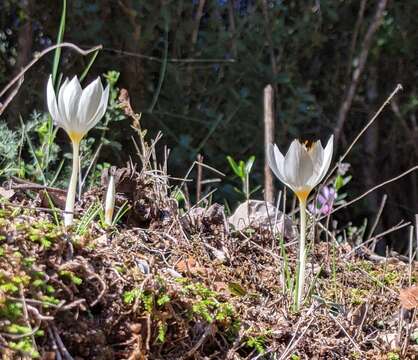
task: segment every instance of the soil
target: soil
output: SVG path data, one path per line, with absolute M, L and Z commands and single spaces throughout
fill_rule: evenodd
M 116 226 L 103 227 L 98 217 L 88 217 L 95 205 L 101 203 L 105 190 L 105 185 L 86 193 L 78 205 L 77 223 L 70 229 L 64 229 L 56 220 L 52 211 L 43 207 L 41 192 L 33 200 L 28 195 L 32 190 L 16 188 L 0 206 L 0 352 L 4 359 L 40 358 L 45 359 L 171 359 L 389 359 L 417 359 L 418 349 L 417 293 L 416 289 L 418 264 L 400 256 L 382 258 L 363 248 L 355 249 L 348 242 L 322 241 L 320 234 L 315 234 L 315 244 L 310 250 L 304 303 L 300 311 L 295 311 L 292 292 L 297 250 L 297 238 L 284 239 L 265 228 L 249 228 L 243 231 L 234 231 L 228 223 L 223 207 L 217 204 L 181 210 L 170 194 L 165 178 L 128 167 L 120 170 L 112 169 L 117 175 L 117 206 L 129 209 Z M 108 174 L 103 174 L 104 185 Z

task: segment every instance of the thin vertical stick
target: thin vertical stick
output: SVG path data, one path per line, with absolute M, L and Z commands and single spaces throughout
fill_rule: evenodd
M 198 8 L 196 12 L 194 28 L 193 29 L 191 39 L 191 50 L 193 51 L 195 46 L 197 42 L 199 30 L 201 19 L 203 15 L 204 8 L 206 1 L 207 0 L 199 0 L 198 4 Z
M 201 23 L 201 20 L 204 14 L 204 10 L 206 2 L 206 0 L 199 0 L 197 5 L 198 5 L 195 13 L 194 24 L 191 32 L 190 47 L 189 52 L 192 56 L 195 52 L 195 47 L 198 39 L 199 31 Z M 193 65 L 189 64 L 186 71 L 186 79 L 188 87 L 188 91 L 191 92 L 191 88 L 193 77 Z M 167 33 L 168 36 L 168 30 Z
M 268 164 L 267 160 L 267 156 L 268 146 L 274 142 L 274 127 L 273 98 L 273 89 L 271 85 L 267 85 L 264 89 L 264 142 L 265 152 L 264 175 L 264 198 L 266 202 L 270 203 L 274 203 L 274 190 L 273 177 L 272 172 Z
M 269 11 L 269 2 L 266 0 L 262 0 L 261 3 L 262 11 L 264 19 L 264 24 L 267 43 L 269 48 L 271 67 L 272 74 L 274 78 L 274 88 L 277 94 L 278 92 L 277 78 L 278 70 L 278 66 L 277 62 L 278 58 L 275 53 L 278 47 L 275 47 L 273 33 L 272 35 L 272 30 L 275 26 L 270 22 L 269 15 L 272 11 Z
M 415 235 L 416 239 L 415 238 L 416 242 L 416 255 L 415 253 L 416 257 L 416 261 L 418 261 L 418 214 L 416 214 L 415 217 L 415 233 L 416 231 Z
M 408 276 L 409 282 L 409 287 L 411 287 L 412 281 L 412 270 L 413 252 L 413 246 L 414 230 L 414 226 L 410 226 L 409 241 L 409 272 Z
M 197 157 L 197 163 L 196 161 L 197 169 L 197 174 L 196 193 L 196 203 L 198 203 L 199 202 L 201 197 L 202 181 L 202 168 L 203 156 L 200 154 L 198 154 Z
M 402 333 L 403 327 L 404 309 L 402 306 L 400 309 L 400 312 L 398 318 L 398 332 L 396 342 L 397 342 L 397 346 L 400 347 L 401 343 Z
M 279 232 L 275 230 L 277 229 L 277 223 L 278 219 L 280 203 L 282 194 L 282 191 L 279 191 L 279 193 L 277 197 L 276 204 L 275 215 L 273 227 L 272 240 L 272 251 L 273 251 L 275 243 L 276 237 L 275 235 Z
M 334 132 L 335 140 L 334 150 L 337 151 L 337 149 L 346 119 L 354 98 L 356 94 L 360 79 L 365 67 L 374 36 L 380 25 L 384 16 L 388 0 L 380 0 L 377 5 L 375 13 L 363 40 L 358 58 L 358 65 L 353 72 L 351 82 L 347 90 L 340 108 L 337 119 L 337 125 Z
M 371 229 L 366 241 L 370 240 L 373 235 L 374 231 L 375 231 L 378 224 L 384 208 L 387 200 L 387 194 L 384 194 L 377 214 L 374 222 Z M 377 239 L 375 239 L 372 243 L 371 249 L 374 253 L 376 244 Z

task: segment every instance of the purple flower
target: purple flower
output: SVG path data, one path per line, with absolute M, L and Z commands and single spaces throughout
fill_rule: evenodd
M 324 186 L 320 191 L 318 195 L 315 200 L 316 200 L 316 207 L 314 202 L 310 203 L 308 206 L 309 211 L 315 215 L 318 213 L 324 215 L 329 215 L 332 210 L 334 202 L 337 196 L 336 192 L 334 188 L 330 186 Z

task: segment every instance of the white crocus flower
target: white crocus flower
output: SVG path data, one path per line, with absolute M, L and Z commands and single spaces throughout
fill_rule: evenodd
M 267 150 L 267 159 L 270 167 L 276 176 L 295 193 L 299 200 L 301 227 L 300 233 L 299 254 L 298 271 L 296 292 L 295 296 L 296 300 L 296 309 L 299 309 L 302 299 L 305 276 L 305 259 L 306 255 L 305 251 L 306 227 L 306 209 L 307 199 L 313 188 L 319 184 L 325 176 L 329 168 L 333 153 L 333 137 L 332 135 L 324 149 L 320 141 L 315 142 L 309 146 L 295 139 L 291 144 L 288 151 L 284 157 L 276 145 L 270 144 Z
M 109 226 L 112 225 L 112 222 L 115 204 L 115 182 L 114 175 L 110 175 L 108 185 L 105 202 L 105 224 Z
M 76 75 L 70 82 L 67 78 L 60 88 L 57 97 L 55 93 L 51 75 L 47 86 L 47 102 L 49 111 L 56 125 L 64 129 L 67 133 L 72 142 L 73 150 L 73 165 L 71 178 L 67 195 L 64 217 L 64 223 L 66 227 L 72 224 L 78 175 L 79 161 L 79 149 L 81 140 L 91 128 L 93 128 L 106 112 L 109 94 L 109 85 L 104 90 L 99 77 L 83 90 Z

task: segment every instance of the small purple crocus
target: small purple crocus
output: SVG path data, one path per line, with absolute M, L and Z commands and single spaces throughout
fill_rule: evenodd
M 316 199 L 316 207 L 313 202 L 308 205 L 309 211 L 315 215 L 318 213 L 324 215 L 330 214 L 333 208 L 334 202 L 337 196 L 336 192 L 334 188 L 330 186 L 324 186 L 320 191 Z

